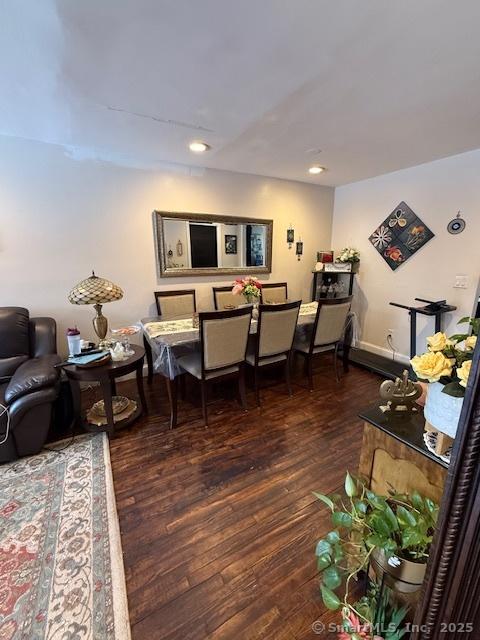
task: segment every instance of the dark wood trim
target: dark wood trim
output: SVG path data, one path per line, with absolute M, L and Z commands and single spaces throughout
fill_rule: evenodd
M 263 304 L 263 290 L 265 289 L 278 288 L 283 287 L 285 290 L 285 297 L 287 301 L 288 299 L 288 286 L 287 282 L 281 282 L 279 283 L 262 283 L 261 297 L 261 301 Z
M 217 214 L 192 213 L 188 212 L 172 212 L 153 210 L 153 219 L 156 254 L 159 277 L 184 277 L 208 275 L 228 275 L 251 274 L 271 273 L 272 267 L 273 220 Z M 164 233 L 164 218 L 173 219 L 188 220 L 200 222 L 224 222 L 228 224 L 241 224 L 266 225 L 265 266 L 235 267 L 236 268 L 219 267 L 197 268 L 167 268 L 167 258 L 163 241 Z
M 232 292 L 233 286 L 234 285 L 228 285 L 230 286 L 212 287 L 214 306 L 215 310 L 218 311 L 219 309 L 218 307 L 217 292 Z M 239 296 L 239 300 L 242 300 L 242 296 L 240 294 Z
M 193 295 L 193 303 L 195 313 L 196 311 L 196 289 L 188 289 L 186 290 L 177 290 L 155 291 L 154 293 L 157 311 L 158 315 L 161 316 L 162 314 L 161 309 L 160 298 L 171 297 L 186 295 Z
M 454 445 L 433 546 L 429 561 L 423 595 L 422 604 L 418 609 L 414 624 L 417 628 L 412 637 L 421 640 L 442 638 L 467 640 L 479 637 L 480 627 L 480 416 L 480 348 L 477 346 L 467 387 L 458 429 Z

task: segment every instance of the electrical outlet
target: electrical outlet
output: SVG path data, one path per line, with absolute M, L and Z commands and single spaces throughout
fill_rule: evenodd
M 454 288 L 464 288 L 464 289 L 468 288 L 468 279 L 467 275 L 460 274 L 455 276 Z
M 394 330 L 392 329 L 387 329 L 387 338 L 390 337 L 393 341 L 394 337 Z

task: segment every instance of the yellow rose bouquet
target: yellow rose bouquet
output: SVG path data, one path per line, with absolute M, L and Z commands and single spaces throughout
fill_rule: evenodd
M 470 372 L 471 364 L 480 326 L 480 318 L 465 317 L 460 320 L 458 324 L 468 323 L 471 328 L 471 333 L 458 333 L 449 338 L 442 332 L 438 332 L 427 338 L 427 344 L 428 350 L 424 354 L 418 355 L 411 359 L 412 368 L 419 379 L 430 383 L 439 382 L 444 385 L 443 392 L 454 397 L 463 397 Z

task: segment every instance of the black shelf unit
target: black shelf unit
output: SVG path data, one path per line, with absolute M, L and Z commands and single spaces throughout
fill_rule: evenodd
M 350 271 L 313 271 L 312 296 L 312 301 L 317 301 L 322 298 L 335 297 L 340 297 L 342 296 L 321 295 L 321 289 L 322 285 L 329 286 L 340 282 L 344 283 L 344 289 L 342 293 L 343 296 L 352 296 L 355 273 Z

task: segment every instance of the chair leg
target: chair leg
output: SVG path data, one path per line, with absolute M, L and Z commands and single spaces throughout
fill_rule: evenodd
M 338 347 L 339 343 L 337 342 L 335 345 L 334 353 L 333 358 L 334 356 L 334 368 L 335 376 L 337 383 L 340 381 L 338 369 Z
M 307 367 L 307 371 L 309 383 L 309 389 L 312 393 L 314 389 L 313 384 L 313 355 L 309 355 L 306 359 Z
M 208 427 L 207 401 L 207 383 L 204 379 L 200 381 L 201 389 L 202 411 L 204 422 L 204 427 Z
M 240 401 L 243 409 L 246 411 L 248 410 L 247 400 L 246 399 L 245 376 L 245 367 L 242 365 L 240 368 L 238 380 L 238 385 Z
M 177 377 L 181 378 L 180 379 L 180 396 L 183 402 L 184 400 L 185 402 L 186 394 L 186 375 L 181 375 Z
M 291 373 L 291 361 L 290 354 L 287 358 L 285 365 L 285 376 L 287 388 L 289 396 L 292 396 L 292 392 L 291 379 L 290 375 Z
M 170 409 L 170 430 L 177 426 L 178 404 L 177 391 L 178 385 L 178 381 L 177 377 L 171 381 L 168 377 L 165 377 L 165 381 L 166 383 Z
M 261 406 L 260 405 L 260 399 L 259 380 L 259 376 L 258 367 L 254 366 L 254 383 L 255 395 L 257 407 Z

